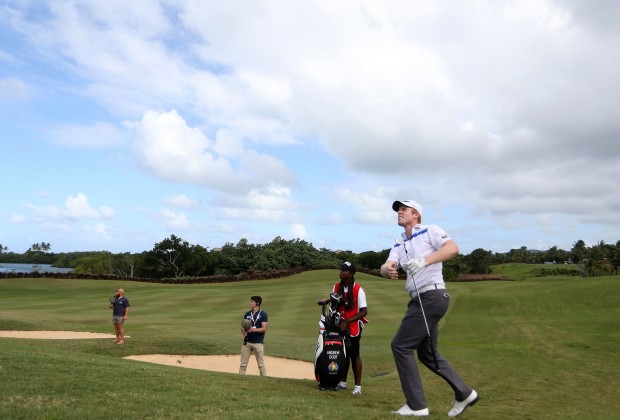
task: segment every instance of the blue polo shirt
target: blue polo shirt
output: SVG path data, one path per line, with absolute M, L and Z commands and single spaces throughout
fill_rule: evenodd
M 113 302 L 113 316 L 124 316 L 126 311 L 126 308 L 130 306 L 129 302 L 127 298 L 123 296 L 123 297 L 119 298 L 115 298 Z
M 248 319 L 252 322 L 252 327 L 257 328 L 261 328 L 263 322 L 268 322 L 268 316 L 266 312 L 261 309 L 255 313 L 251 310 L 244 315 L 244 319 Z M 247 336 L 248 342 L 258 344 L 264 344 L 264 339 L 265 333 L 257 332 L 248 332 Z

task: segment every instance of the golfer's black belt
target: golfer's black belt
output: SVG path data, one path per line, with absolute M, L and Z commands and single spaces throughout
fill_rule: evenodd
M 419 294 L 422 294 L 426 292 L 431 290 L 442 289 L 446 289 L 446 287 L 444 283 L 438 283 L 436 284 L 429 285 L 418 289 Z M 414 292 L 410 292 L 409 294 L 413 300 L 416 296 L 417 298 L 418 293 Z

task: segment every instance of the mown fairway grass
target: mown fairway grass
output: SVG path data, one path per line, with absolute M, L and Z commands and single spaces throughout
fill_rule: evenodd
M 390 342 L 408 302 L 402 283 L 360 274 L 355 279 L 365 287 L 369 300 L 369 321 L 362 340 L 362 356 L 364 364 L 363 395 L 358 399 L 348 393 L 317 391 L 314 381 L 244 376 L 165 366 L 121 359 L 131 354 L 238 354 L 241 341 L 238 324 L 252 294 L 261 294 L 270 319 L 266 345 L 266 355 L 312 361 L 320 311 L 315 301 L 325 297 L 339 274 L 335 269 L 302 273 L 283 279 L 207 285 L 165 285 L 119 281 L 28 279 L 0 280 L 0 329 L 49 330 L 69 330 L 112 333 L 111 316 L 106 301 L 116 287 L 125 288 L 133 308 L 125 328 L 130 337 L 124 346 L 116 346 L 106 339 L 80 340 L 44 340 L 0 339 L 0 419 L 76 418 L 240 418 L 244 417 L 317 419 L 350 417 L 368 419 L 397 418 L 389 413 L 404 402 L 390 350 Z M 481 395 L 480 402 L 460 417 L 467 419 L 599 419 L 620 418 L 618 387 L 620 328 L 620 278 L 612 276 L 589 279 L 563 276 L 536 278 L 527 277 L 528 266 L 501 266 L 502 274 L 518 273 L 517 280 L 448 284 L 453 303 L 441 326 L 439 350 Z M 446 383 L 423 367 L 422 374 L 432 418 L 445 418 L 454 397 Z

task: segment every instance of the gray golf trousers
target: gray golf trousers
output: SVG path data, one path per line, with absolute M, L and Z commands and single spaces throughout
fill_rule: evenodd
M 413 411 L 428 408 L 416 360 L 413 355 L 413 351 L 417 350 L 418 359 L 429 369 L 444 379 L 454 390 L 456 400 L 461 401 L 467 398 L 473 389 L 468 387 L 450 364 L 437 351 L 438 329 L 438 323 L 448 310 L 450 297 L 445 289 L 426 291 L 410 301 L 405 315 L 398 330 L 391 343 L 392 351 L 407 404 Z M 427 338 L 427 332 L 420 306 L 420 296 L 429 328 L 439 370 L 436 370 L 431 350 Z

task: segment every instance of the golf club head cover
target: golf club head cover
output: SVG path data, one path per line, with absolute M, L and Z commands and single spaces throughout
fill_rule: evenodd
M 402 265 L 403 269 L 410 275 L 413 277 L 417 273 L 423 268 L 427 266 L 427 264 L 424 258 L 416 258 L 410 260 L 406 262 Z
M 245 331 L 249 331 L 247 330 L 251 329 L 252 325 L 251 321 L 248 319 L 242 319 L 241 322 L 241 326 Z

